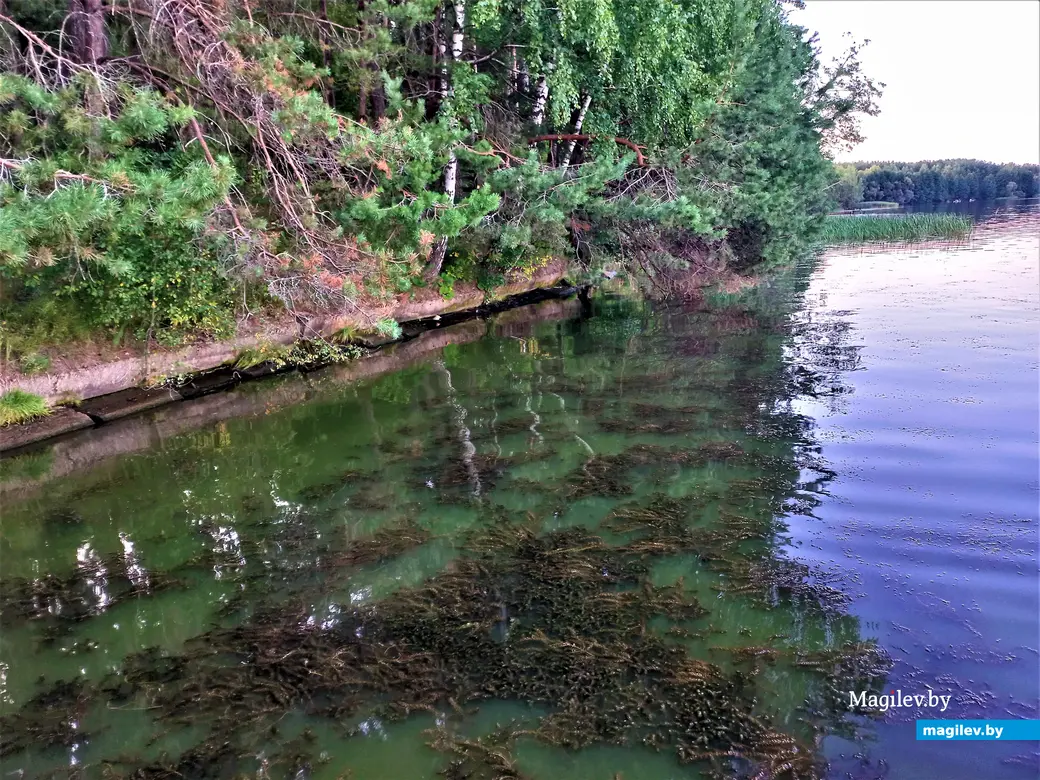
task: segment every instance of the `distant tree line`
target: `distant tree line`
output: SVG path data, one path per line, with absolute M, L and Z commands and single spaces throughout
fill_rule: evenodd
M 895 162 L 859 162 L 834 166 L 838 179 L 831 192 L 842 208 L 854 208 L 864 202 L 882 201 L 908 205 L 930 204 L 956 201 L 981 200 L 1005 197 L 1034 197 L 1040 194 L 1040 165 L 999 164 L 970 159 L 954 159 L 911 163 Z

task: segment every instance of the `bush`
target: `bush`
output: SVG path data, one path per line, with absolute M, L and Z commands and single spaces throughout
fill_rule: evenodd
M 213 251 L 186 230 L 171 230 L 168 234 L 151 237 L 136 236 L 124 238 L 109 251 L 109 256 L 121 269 L 118 274 L 103 270 L 69 285 L 63 294 L 87 303 L 93 326 L 126 329 L 141 339 L 150 332 L 161 342 L 174 343 L 189 335 L 200 335 L 218 338 L 233 335 L 235 326 L 233 285 L 221 274 Z
M 402 337 L 402 330 L 399 323 L 389 318 L 383 318 L 377 322 L 375 328 L 376 332 L 385 337 L 396 340 Z
M 33 375 L 45 372 L 50 368 L 51 362 L 48 357 L 39 353 L 29 353 L 21 357 L 19 361 L 19 368 L 22 374 L 27 375 Z

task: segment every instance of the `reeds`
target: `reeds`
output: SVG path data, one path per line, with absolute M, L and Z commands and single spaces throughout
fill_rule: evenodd
M 862 216 L 843 215 L 829 216 L 825 219 L 822 235 L 823 244 L 830 245 L 873 243 L 900 243 L 942 239 L 962 239 L 970 236 L 973 226 L 971 219 L 962 215 L 946 214 L 913 214 L 911 215 L 885 216 L 880 215 Z

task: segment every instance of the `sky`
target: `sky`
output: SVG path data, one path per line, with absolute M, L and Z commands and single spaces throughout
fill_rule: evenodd
M 881 115 L 863 119 L 862 127 L 866 140 L 850 152 L 837 153 L 837 161 L 868 160 L 911 161 L 952 158 L 972 158 L 1001 163 L 1040 163 L 1040 2 L 1036 0 L 806 0 L 804 10 L 790 10 L 790 21 L 820 33 L 824 62 L 838 55 L 848 46 L 843 33 L 871 41 L 860 53 L 866 74 L 887 85 L 879 102 Z

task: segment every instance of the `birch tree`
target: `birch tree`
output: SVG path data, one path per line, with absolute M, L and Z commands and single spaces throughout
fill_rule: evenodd
M 465 23 L 466 7 L 465 0 L 456 0 L 453 4 L 454 18 L 452 35 L 451 58 L 452 63 L 457 65 L 462 59 L 465 40 Z M 453 147 L 449 153 L 449 158 L 444 170 L 444 183 L 443 192 L 449 205 L 453 205 L 456 199 L 458 180 L 458 157 Z M 447 252 L 448 236 L 442 236 L 434 246 L 424 275 L 426 279 L 434 279 L 440 272 Z M 452 95 L 452 86 L 447 63 L 445 61 L 441 69 L 441 76 L 442 101 L 447 101 Z M 456 120 L 452 118 L 453 126 Z M 443 43 L 441 47 L 443 54 Z

